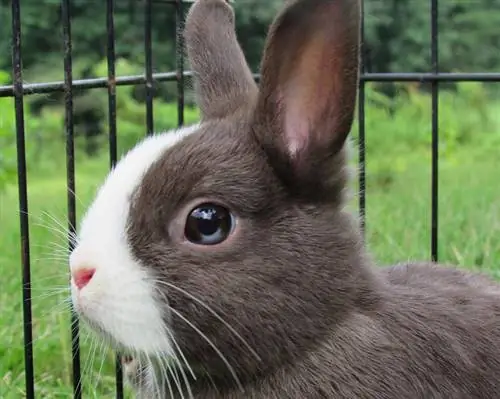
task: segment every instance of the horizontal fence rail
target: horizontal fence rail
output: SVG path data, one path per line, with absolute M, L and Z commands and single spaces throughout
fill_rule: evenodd
M 500 73 L 364 73 L 360 75 L 360 82 L 418 82 L 422 83 L 441 82 L 500 82 Z M 118 76 L 112 81 L 105 77 L 73 80 L 72 84 L 74 89 L 88 89 L 105 88 L 111 85 L 119 86 L 140 85 L 146 84 L 148 78 L 144 75 Z M 54 81 L 54 82 L 22 84 L 22 95 L 43 94 L 59 92 L 64 92 L 65 88 L 65 81 Z M 152 73 L 152 82 L 175 82 L 187 77 L 192 77 L 191 71 L 184 71 L 180 78 L 178 72 Z M 0 97 L 12 97 L 14 94 L 14 85 L 4 85 L 0 87 Z M 254 77 L 258 82 L 260 75 L 254 73 Z
M 115 65 L 115 34 L 114 17 L 116 0 L 106 0 L 106 39 L 107 77 L 73 80 L 71 26 L 71 0 L 61 0 L 61 24 L 64 52 L 64 80 L 40 83 L 23 83 L 21 33 L 21 0 L 12 0 L 12 84 L 0 86 L 0 97 L 14 97 L 17 147 L 17 167 L 19 198 L 21 255 L 26 398 L 35 399 L 35 379 L 33 363 L 31 295 L 30 242 L 28 218 L 28 206 L 24 114 L 24 96 L 53 93 L 63 93 L 65 102 L 66 163 L 67 181 L 67 221 L 69 230 L 68 249 L 72 250 L 74 243 L 72 237 L 76 230 L 75 148 L 73 118 L 73 94 L 74 90 L 107 89 L 108 98 L 109 164 L 111 168 L 117 163 L 117 143 L 119 136 L 117 129 L 117 102 L 116 90 L 118 86 L 145 85 L 146 128 L 144 135 L 154 134 L 154 117 L 153 96 L 156 82 L 177 82 L 177 94 L 178 126 L 184 125 L 185 79 L 192 77 L 191 71 L 185 71 L 184 48 L 182 31 L 185 13 L 191 0 L 142 0 L 142 11 L 144 18 L 144 73 L 140 75 L 116 76 Z M 365 146 L 366 129 L 365 124 L 365 86 L 367 82 L 418 82 L 431 84 L 432 111 L 431 126 L 432 141 L 431 198 L 431 228 L 430 259 L 438 260 L 438 146 L 439 140 L 438 117 L 439 86 L 441 82 L 500 82 L 500 73 L 449 73 L 439 72 L 438 46 L 438 0 L 429 0 L 431 5 L 430 19 L 431 64 L 429 73 L 372 73 L 366 70 L 362 56 L 362 69 L 360 77 L 358 109 L 359 133 L 359 209 L 363 230 L 365 226 L 366 193 L 365 170 L 366 161 Z M 172 5 L 176 18 L 176 71 L 155 73 L 152 44 L 152 4 Z M 83 395 L 81 380 L 79 335 L 78 320 L 74 312 L 71 313 L 73 390 L 75 398 L 80 399 Z M 117 353 L 116 364 L 116 398 L 123 398 L 123 386 L 121 365 Z M 259 74 L 254 74 L 255 79 L 259 81 Z

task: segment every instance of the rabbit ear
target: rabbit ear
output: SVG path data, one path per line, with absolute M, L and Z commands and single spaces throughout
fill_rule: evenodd
M 257 94 L 257 87 L 236 37 L 235 28 L 234 13 L 226 0 L 199 0 L 194 3 L 187 15 L 185 33 L 187 51 L 195 77 L 195 84 L 199 105 L 202 115 L 206 119 L 226 117 L 254 100 Z
M 322 167 L 320 162 L 329 160 L 342 148 L 353 122 L 359 74 L 360 10 L 360 0 L 299 0 L 288 2 L 288 6 L 277 18 L 270 29 L 261 67 L 260 92 L 256 107 L 254 129 L 264 148 L 272 153 L 272 159 L 278 158 L 284 161 L 288 174 L 293 168 L 293 173 L 306 179 L 318 173 L 315 168 Z

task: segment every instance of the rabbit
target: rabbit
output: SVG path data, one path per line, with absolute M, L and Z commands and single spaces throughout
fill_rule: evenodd
M 80 318 L 121 353 L 128 354 L 123 358 L 124 373 L 140 398 L 243 399 L 361 398 L 372 399 L 460 399 L 500 397 L 500 287 L 493 279 L 448 265 L 413 263 L 377 267 L 366 247 L 357 220 L 346 208 L 349 176 L 347 143 L 354 117 L 359 77 L 361 0 L 289 0 L 270 26 L 264 51 L 259 85 L 255 82 L 236 37 L 233 7 L 224 0 L 196 0 L 190 9 L 185 22 L 185 38 L 202 120 L 197 124 L 146 138 L 122 158 L 103 183 L 83 217 L 69 261 L 72 303 Z

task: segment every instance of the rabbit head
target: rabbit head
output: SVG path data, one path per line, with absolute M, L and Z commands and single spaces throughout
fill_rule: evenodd
M 348 171 L 344 146 L 353 121 L 358 81 L 360 29 L 360 0 L 302 0 L 289 2 L 270 27 L 262 61 L 260 85 L 256 84 L 236 38 L 233 9 L 223 0 L 197 0 L 188 13 L 185 35 L 188 53 L 195 79 L 197 99 L 203 117 L 198 125 L 146 138 L 125 156 L 107 178 L 82 221 L 78 243 L 71 257 L 73 300 L 81 316 L 118 346 L 149 356 L 173 358 L 180 368 L 188 363 L 196 370 L 206 370 L 214 381 L 250 378 L 298 358 L 354 309 L 376 306 L 375 279 L 369 269 L 356 223 L 343 209 Z

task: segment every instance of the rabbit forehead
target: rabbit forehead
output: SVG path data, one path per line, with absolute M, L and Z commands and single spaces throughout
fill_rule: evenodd
M 200 124 L 148 137 L 127 153 L 110 173 L 98 193 L 82 222 L 79 237 L 80 241 L 93 238 L 97 243 L 102 242 L 106 235 L 106 240 L 119 238 L 124 236 L 131 200 L 134 192 L 140 185 L 147 172 L 155 162 L 159 159 L 165 151 L 179 143 L 183 138 L 199 131 Z
M 251 127 L 248 122 L 241 120 L 226 120 L 206 121 L 198 130 L 196 135 L 190 135 L 176 145 L 166 150 L 162 154 L 147 171 L 134 195 L 131 213 L 131 221 L 140 214 L 154 216 L 157 220 L 164 216 L 163 223 L 185 203 L 196 198 L 217 199 L 224 202 L 233 200 L 240 203 L 246 209 L 254 209 L 267 195 L 268 189 L 267 184 L 257 184 L 263 180 L 267 182 L 274 176 L 271 169 L 267 168 L 264 155 L 251 135 Z

